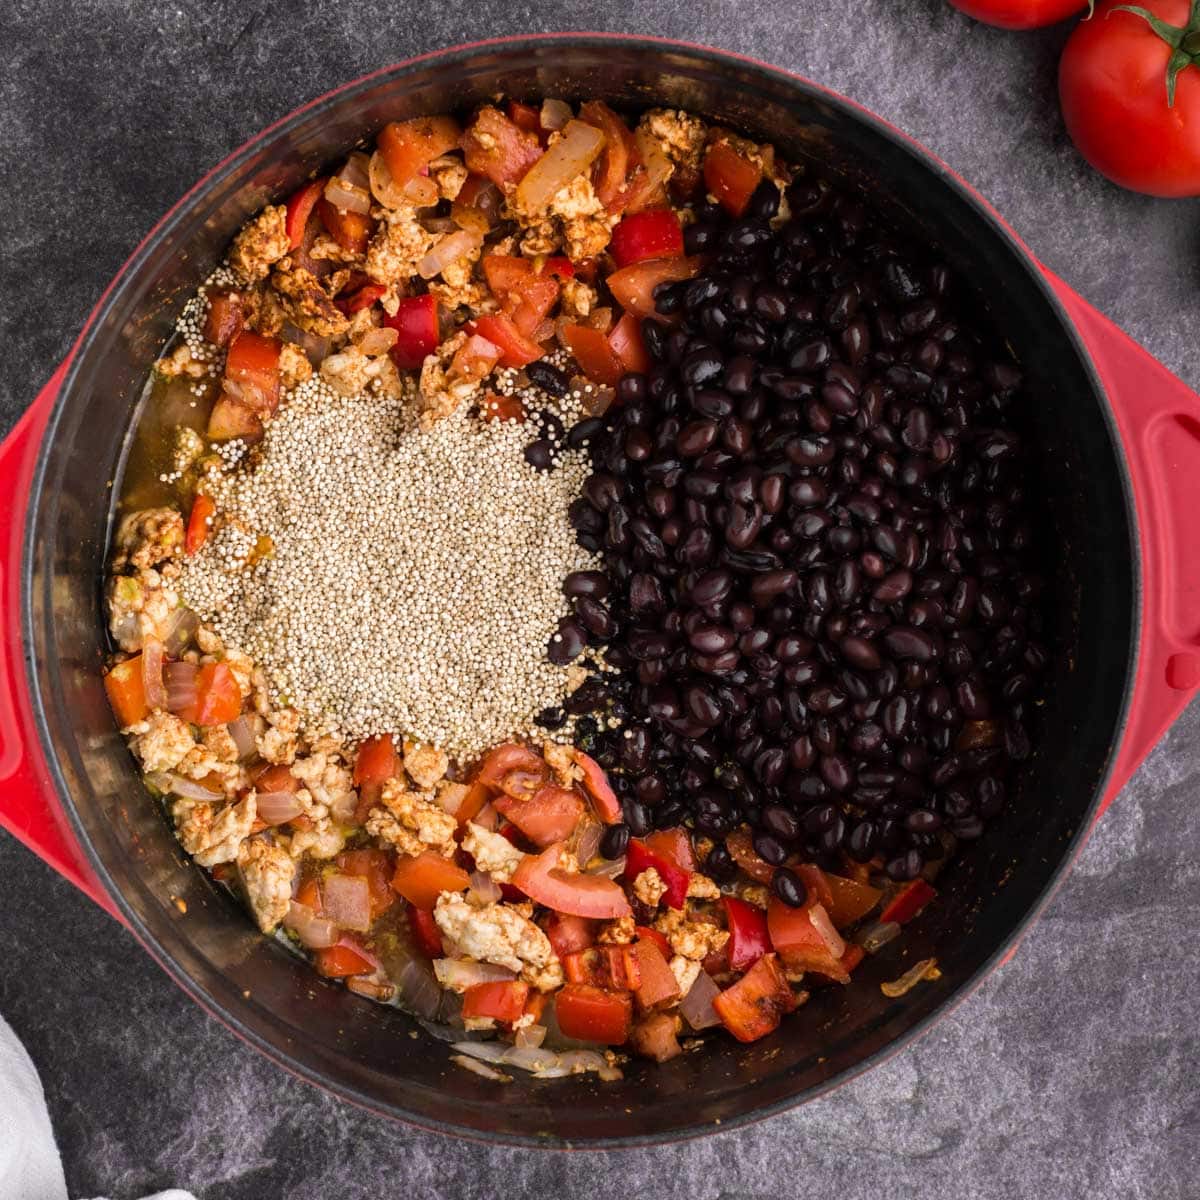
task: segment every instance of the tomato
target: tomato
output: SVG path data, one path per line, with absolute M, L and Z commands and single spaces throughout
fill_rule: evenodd
M 431 912 L 418 908 L 406 901 L 406 910 L 410 927 L 415 941 L 423 953 L 430 959 L 444 957 L 444 948 L 440 931 Z
M 623 363 L 610 344 L 609 340 L 602 331 L 585 325 L 576 324 L 563 327 L 562 334 L 564 340 L 583 373 L 591 380 L 602 385 L 616 386 L 625 372 Z
M 336 857 L 338 868 L 345 874 L 365 878 L 368 884 L 370 900 L 370 914 L 373 921 L 389 909 L 396 902 L 396 894 L 391 888 L 392 863 L 391 856 L 382 850 L 371 848 L 343 852 Z
M 351 253 L 362 254 L 366 252 L 373 227 L 372 221 L 369 215 L 352 211 L 339 209 L 322 196 L 317 203 L 317 212 L 326 229 L 340 247 Z
M 526 103 L 509 100 L 507 116 L 519 129 L 534 134 L 540 138 L 544 132 L 541 125 L 540 114 L 540 109 Z
M 264 431 L 261 419 L 251 408 L 230 396 L 222 395 L 215 403 L 210 414 L 206 432 L 211 441 L 224 441 L 239 439 L 249 444 L 256 442 L 262 438 Z
M 185 541 L 185 555 L 195 554 L 203 545 L 210 533 L 210 519 L 215 512 L 215 503 L 211 497 L 203 494 L 197 494 L 193 502 L 188 520 Z
M 634 945 L 605 945 L 569 953 L 562 960 L 567 980 L 576 983 L 588 983 L 611 990 L 635 991 L 642 985 L 639 955 Z
M 419 856 L 402 856 L 397 862 L 390 886 L 405 899 L 419 909 L 432 911 L 439 896 L 443 891 L 458 892 L 466 890 L 470 884 L 467 872 L 450 860 L 432 851 L 423 851 Z
M 644 842 L 631 838 L 627 851 L 624 878 L 631 882 L 645 870 L 654 869 L 667 887 L 662 899 L 670 908 L 681 909 L 686 905 L 687 890 L 690 880 L 690 874 L 667 856 L 653 852 Z
M 619 319 L 608 336 L 608 344 L 619 360 L 624 373 L 648 373 L 652 364 L 644 343 L 639 320 L 631 313 L 626 312 Z
M 725 910 L 727 927 L 730 934 L 728 945 L 728 968 L 734 971 L 744 971 L 771 949 L 766 916 L 761 909 L 735 897 L 723 896 L 721 902 Z
M 529 992 L 529 984 L 515 980 L 480 983 L 467 988 L 464 994 L 462 1013 L 463 1018 L 490 1018 L 506 1024 L 511 1024 L 519 1019 L 524 1011 Z
M 242 330 L 244 323 L 243 298 L 240 292 L 229 289 L 219 289 L 208 292 L 208 308 L 203 333 L 205 339 L 219 346 L 226 346 Z
M 751 835 L 743 827 L 727 835 L 725 842 L 727 848 L 741 870 L 757 882 L 769 885 L 774 875 L 774 868 L 758 855 L 753 847 Z
M 362 284 L 349 294 L 342 296 L 335 301 L 335 305 L 344 315 L 351 316 L 360 311 L 371 307 L 386 294 L 387 288 L 381 284 L 368 282 Z
M 576 749 L 572 752 L 575 763 L 583 772 L 582 784 L 590 799 L 597 816 L 606 824 L 615 824 L 623 820 L 620 803 L 608 782 L 604 771 L 596 761 L 582 751 Z
M 469 786 L 467 793 L 455 814 L 459 825 L 463 826 L 469 821 L 473 820 L 490 800 L 492 791 L 485 785 L 477 782 Z
M 469 379 L 481 380 L 487 376 L 501 360 L 502 352 L 499 347 L 477 333 L 471 333 L 467 340 L 454 356 L 448 375 L 454 379 Z
M 643 839 L 643 844 L 654 853 L 668 859 L 686 872 L 695 872 L 697 868 L 691 837 L 686 829 L 680 826 L 651 833 Z
M 725 210 L 735 217 L 741 217 L 754 191 L 762 179 L 762 171 L 758 166 L 743 157 L 727 141 L 716 141 L 709 146 L 704 158 L 703 175 L 705 185 Z
M 503 190 L 510 190 L 542 155 L 543 149 L 537 136 L 520 128 L 496 109 L 490 106 L 482 109 L 465 132 L 461 142 L 468 171 L 485 176 Z
M 294 898 L 299 903 L 311 909 L 313 913 L 319 916 L 324 914 L 324 910 L 318 880 L 314 875 L 303 882 L 297 890 Z
M 678 982 L 668 963 L 669 947 L 665 953 L 655 941 L 640 939 L 633 945 L 637 955 L 640 981 L 635 993 L 640 1007 L 643 1011 L 648 1011 L 674 1003 L 681 998 Z
M 555 1001 L 558 1026 L 565 1037 L 611 1045 L 620 1045 L 628 1039 L 632 1018 L 632 1003 L 629 994 L 609 992 L 590 985 L 568 983 L 557 993 Z
M 519 288 L 533 273 L 533 263 L 528 259 L 512 255 L 488 254 L 482 260 L 482 267 L 489 289 L 499 298 Z
M 820 904 L 802 908 L 791 908 L 773 896 L 768 907 L 767 921 L 771 943 L 781 959 L 789 966 L 797 970 L 816 971 L 842 983 L 849 982 L 849 975 L 840 967 L 840 960 L 846 946 L 839 937 L 834 943 L 814 920 L 814 915 L 828 922 L 828 916 Z
M 1014 30 L 1037 28 L 1056 23 L 1088 6 L 1088 0 L 948 0 L 952 6 L 986 24 Z
M 314 956 L 314 965 L 319 974 L 328 978 L 338 978 L 371 973 L 375 970 L 375 963 L 357 940 L 348 935 L 343 935 L 337 944 L 331 947 L 315 951 Z
M 511 395 L 507 396 L 488 392 L 479 408 L 481 417 L 486 420 L 523 421 L 526 415 L 523 405 L 519 397 Z
M 506 743 L 492 749 L 485 757 L 476 776 L 476 782 L 491 787 L 498 787 L 500 780 L 511 771 L 519 769 L 544 773 L 546 768 L 541 757 L 526 747 L 515 743 Z
M 263 337 L 245 329 L 232 339 L 228 348 L 224 373 L 225 379 L 235 385 L 241 401 L 260 415 L 273 413 L 278 403 L 280 391 L 280 378 L 279 363 L 282 344 L 276 337 Z
M 807 898 L 806 907 L 819 903 L 827 908 L 833 903 L 833 895 L 824 872 L 813 863 L 797 864 L 793 869 L 803 882 L 807 892 Z
M 880 921 L 904 924 L 913 918 L 937 896 L 936 890 L 923 879 L 917 878 L 905 884 L 888 903 L 880 914 Z
M 473 325 L 473 330 L 501 351 L 499 361 L 504 366 L 519 368 L 539 359 L 545 354 L 543 348 L 522 334 L 506 314 L 490 314 L 477 317 Z
M 853 924 L 875 908 L 882 894 L 880 890 L 858 881 L 826 873 L 825 879 L 831 894 L 831 901 L 826 907 L 836 928 L 843 929 Z
M 105 674 L 104 683 L 109 702 L 121 728 L 126 728 L 143 720 L 149 715 L 145 694 L 142 672 L 142 656 L 138 654 L 114 667 Z
M 588 101 L 580 107 L 580 120 L 597 128 L 605 135 L 605 144 L 595 169 L 594 189 L 598 199 L 611 211 L 618 211 L 624 194 L 627 177 L 639 158 L 633 133 L 619 115 L 601 101 Z
M 544 274 L 531 276 L 513 295 L 514 307 L 511 313 L 514 325 L 523 336 L 531 338 L 558 301 L 561 289 L 558 281 Z
M 512 883 L 531 899 L 558 912 L 589 918 L 615 919 L 631 915 L 631 908 L 620 886 L 611 880 L 598 876 L 566 872 L 556 867 L 561 846 L 553 845 L 538 856 L 527 856 L 515 871 Z
M 671 208 L 647 210 L 626 216 L 614 228 L 609 249 L 619 268 L 650 259 L 668 259 L 682 256 L 684 252 L 683 233 L 678 217 Z
M 446 116 L 434 116 L 389 123 L 379 132 L 377 146 L 395 186 L 402 189 L 427 167 L 432 160 L 458 146 L 462 136 L 461 128 L 453 118 Z
M 528 799 L 515 799 L 507 794 L 494 800 L 494 807 L 537 846 L 544 847 L 565 840 L 575 828 L 584 812 L 584 803 L 577 793 L 554 785 L 545 785 Z
M 568 955 L 586 949 L 595 942 L 594 923 L 584 918 L 560 913 L 550 913 L 545 925 L 545 932 L 560 959 L 564 959 Z
M 677 281 L 692 278 L 700 269 L 700 259 L 694 256 L 690 258 L 681 258 L 649 260 L 623 268 L 610 274 L 606 281 L 613 295 L 624 309 L 640 318 L 653 317 L 659 320 L 667 320 L 657 313 L 652 290 L 660 283 Z
M 652 1013 L 640 1019 L 633 1027 L 630 1036 L 630 1043 L 635 1052 L 644 1057 L 650 1058 L 659 1063 L 666 1062 L 682 1053 L 682 1048 L 679 1044 L 676 1031 L 677 1021 L 673 1015 L 665 1013 Z
M 222 662 L 201 664 L 197 677 L 195 702 L 177 714 L 185 721 L 202 726 L 211 726 L 230 723 L 240 715 L 242 704 L 242 695 L 236 679 L 230 667 Z
M 1172 47 L 1141 14 L 1122 10 L 1113 0 L 1105 0 L 1090 19 L 1079 23 L 1066 44 L 1059 66 L 1059 96 L 1067 129 L 1081 154 L 1108 179 L 1133 190 L 1165 198 L 1200 195 L 1200 69 L 1183 49 L 1176 63 Z M 1189 0 L 1146 0 L 1145 11 L 1195 43 L 1200 35 L 1200 11 L 1194 24 L 1189 23 Z
M 268 765 L 251 776 L 255 789 L 261 793 L 277 793 L 281 792 L 294 793 L 300 789 L 300 782 L 291 772 L 288 766 L 284 764 Z
M 638 939 L 654 944 L 659 950 L 665 959 L 669 959 L 673 954 L 668 939 L 662 933 L 650 927 L 644 926 L 635 926 Z
M 545 261 L 543 268 L 544 273 L 555 276 L 562 280 L 574 278 L 576 274 L 576 268 L 569 258 L 562 256 L 552 256 Z
M 401 763 L 391 734 L 369 738 L 359 745 L 352 778 L 354 785 L 361 792 L 354 816 L 355 822 L 361 824 L 366 820 L 369 811 L 378 801 L 384 784 L 390 779 L 400 777 Z
M 310 218 L 317 203 L 323 197 L 324 189 L 328 180 L 324 178 L 314 180 L 298 189 L 287 201 L 286 209 L 285 228 L 289 241 L 289 248 L 294 251 L 301 247 Z
M 793 1010 L 796 1005 L 796 1000 L 775 954 L 765 954 L 742 979 L 724 990 L 713 999 L 713 1007 L 731 1034 L 741 1042 L 752 1042 L 774 1031 L 779 1026 L 782 1015 Z

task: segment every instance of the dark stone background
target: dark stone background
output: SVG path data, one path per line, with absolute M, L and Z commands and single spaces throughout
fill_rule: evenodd
M 25 1040 L 42 1073 L 73 1196 L 103 1193 L 121 1200 L 174 1183 L 208 1198 L 367 1196 L 537 1197 L 596 1194 L 602 1185 L 632 1196 L 749 1197 L 1132 1197 L 1171 1200 L 1200 1196 L 1200 1050 L 1196 955 L 1200 843 L 1200 711 L 1193 709 L 1157 750 L 1097 830 L 1071 878 L 1014 959 L 914 1048 L 824 1100 L 745 1130 L 666 1149 L 566 1156 L 477 1146 L 386 1124 L 294 1080 L 243 1046 L 182 996 L 123 932 L 12 840 L 0 836 L 0 1009 Z M 536 2 L 504 6 L 367 4 L 359 0 L 179 0 L 171 5 L 110 0 L 7 0 L 0 12 L 0 162 L 7 187 L 0 225 L 1 422 L 7 429 L 65 353 L 103 286 L 151 224 L 194 180 L 247 137 L 309 98 L 379 65 L 459 41 L 512 32 L 598 28 L 679 36 L 765 57 L 851 95 L 925 142 L 991 199 L 1045 261 L 1191 384 L 1200 384 L 1192 350 L 1200 320 L 1195 203 L 1153 201 L 1121 192 L 1088 170 L 1068 144 L 1056 105 L 1055 66 L 1066 28 L 1016 36 L 981 28 L 935 0 L 760 0 L 756 4 Z

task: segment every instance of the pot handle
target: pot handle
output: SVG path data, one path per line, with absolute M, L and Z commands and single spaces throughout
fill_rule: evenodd
M 1129 464 L 1138 522 L 1142 575 L 1142 620 L 1136 674 L 1128 722 L 1100 811 L 1104 811 L 1200 687 L 1200 554 L 1196 538 L 1200 519 L 1200 397 L 1044 266 L 1046 277 L 1067 310 L 1093 358 L 1108 397 Z
M 68 366 L 66 361 L 56 371 L 0 447 L 0 825 L 112 915 L 117 915 L 113 903 L 84 864 L 84 856 L 56 810 L 55 789 L 41 749 L 28 689 L 23 638 L 21 582 L 27 503 L 42 436 Z

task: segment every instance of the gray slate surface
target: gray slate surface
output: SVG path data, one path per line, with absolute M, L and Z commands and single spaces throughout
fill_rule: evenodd
M 211 1199 L 376 1195 L 536 1198 L 596 1194 L 603 1185 L 630 1196 L 763 1197 L 1124 1197 L 1171 1200 L 1200 1196 L 1200 1009 L 1195 951 L 1200 885 L 1200 711 L 1192 710 L 1158 749 L 1096 831 L 1075 872 L 1017 956 L 914 1048 L 826 1099 L 749 1129 L 667 1149 L 569 1157 L 475 1146 L 388 1125 L 299 1083 L 254 1054 L 183 998 L 124 933 L 8 837 L 0 836 L 0 1008 L 26 1042 L 43 1075 L 73 1194 L 129 1197 L 177 1183 Z M 390 61 L 466 39 L 528 30 L 609 29 L 679 36 L 769 58 L 850 94 L 924 141 L 991 199 L 1043 259 L 1195 387 L 1200 381 L 1192 350 L 1200 319 L 1195 202 L 1170 204 L 1124 194 L 1090 172 L 1069 147 L 1056 107 L 1055 64 L 1065 29 L 1011 36 L 979 27 L 935 0 L 758 0 L 757 4 L 541 2 L 505 6 L 368 4 L 358 0 L 273 4 L 268 0 L 183 0 L 169 5 L 108 0 L 5 0 L 0 16 L 0 163 L 8 186 L 0 230 L 1 424 L 7 429 L 63 355 L 103 286 L 153 221 L 206 169 L 260 128 L 326 88 Z

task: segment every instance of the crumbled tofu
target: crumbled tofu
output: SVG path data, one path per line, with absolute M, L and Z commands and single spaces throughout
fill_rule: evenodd
M 414 208 L 406 207 L 392 210 L 379 209 L 380 223 L 368 247 L 364 268 L 366 274 L 377 283 L 393 286 L 407 283 L 417 272 L 417 265 L 434 244 L 438 236 L 429 232 L 421 225 Z
M 700 962 L 677 954 L 671 958 L 669 965 L 677 981 L 681 996 L 687 997 L 701 970 Z
M 563 316 L 585 318 L 590 314 L 598 301 L 598 295 L 595 289 L 578 277 L 562 280 L 561 309 Z
M 404 744 L 403 765 L 408 774 L 421 789 L 428 791 L 445 776 L 449 766 L 449 759 L 445 752 L 431 745 L 411 742 L 406 740 Z
M 243 304 L 247 326 L 252 330 L 264 336 L 278 336 L 282 331 L 287 316 L 282 299 L 274 289 L 263 283 L 251 289 L 244 294 Z
M 335 812 L 343 812 L 353 809 L 357 797 L 353 787 L 351 771 L 338 755 L 326 750 L 314 750 L 310 755 L 296 759 L 291 766 L 291 773 L 302 782 L 316 802 Z
M 184 848 L 201 866 L 208 867 L 236 860 L 241 843 L 248 837 L 256 816 L 256 802 L 254 794 L 250 793 L 242 801 L 222 807 L 216 803 L 178 799 L 173 803 L 172 812 L 180 841 Z
M 635 920 L 631 914 L 608 922 L 601 928 L 596 940 L 601 944 L 623 945 L 632 943 L 636 936 L 636 925 Z
M 162 574 L 152 570 L 143 570 L 137 576 L 117 575 L 111 578 L 108 585 L 109 627 L 114 639 L 124 651 L 139 651 L 148 637 L 162 641 L 169 630 L 180 601 L 178 592 L 167 584 Z
M 181 764 L 196 745 L 189 725 L 173 714 L 160 710 L 154 710 L 146 722 L 146 729 L 131 740 L 130 747 L 146 772 L 171 771 Z
M 355 250 L 344 247 L 333 238 L 325 235 L 315 237 L 311 247 L 308 252 L 310 258 L 339 264 L 352 265 L 361 265 L 363 258 L 363 254 Z
M 454 375 L 450 369 L 456 354 L 467 342 L 467 334 L 460 332 L 442 342 L 436 352 L 426 357 L 421 372 L 417 401 L 420 412 L 420 421 L 422 428 L 428 429 L 438 420 L 450 415 L 462 405 L 477 400 L 481 392 L 481 378 L 471 375 Z
M 136 511 L 125 516 L 119 524 L 115 539 L 117 552 L 113 561 L 113 571 L 133 570 L 142 571 L 179 557 L 184 546 L 184 523 L 181 513 L 176 509 L 162 507 Z
M 187 343 L 180 343 L 171 353 L 157 360 L 154 364 L 154 369 L 165 378 L 170 379 L 182 377 L 197 379 L 205 378 L 210 372 L 211 364 L 205 359 L 196 357 Z
M 583 777 L 583 772 L 577 764 L 574 755 L 573 746 L 546 741 L 543 745 L 543 757 L 554 772 L 560 784 L 565 788 L 570 788 Z
M 228 731 L 227 725 L 209 726 L 203 731 L 202 742 L 204 749 L 214 756 L 218 761 L 224 764 L 236 763 L 239 757 L 239 751 L 236 743 Z
M 667 892 L 667 887 L 655 868 L 651 867 L 643 871 L 633 880 L 633 891 L 638 900 L 650 908 L 657 907 L 662 897 Z
M 438 899 L 434 912 L 435 920 L 447 943 L 448 952 L 505 967 L 515 972 L 541 992 L 553 990 L 564 982 L 562 970 L 547 935 L 531 920 L 509 905 L 497 903 L 478 908 L 471 905 L 459 894 L 443 893 Z
M 552 219 L 545 219 L 525 227 L 520 235 L 520 253 L 528 258 L 554 254 L 562 246 L 562 234 L 559 222 Z
M 349 320 L 336 306 L 319 281 L 310 271 L 302 268 L 289 270 L 275 270 L 271 277 L 272 288 L 278 294 L 285 313 L 296 326 L 319 336 L 333 336 L 345 333 Z
M 526 856 L 502 835 L 487 830 L 474 822 L 469 822 L 461 847 L 474 857 L 477 868 L 491 876 L 495 881 L 504 883 L 511 882 L 514 873 Z
M 257 749 L 261 756 L 269 763 L 283 765 L 293 763 L 299 750 L 299 739 L 295 736 L 269 725 L 257 739 Z
M 366 390 L 373 380 L 382 375 L 389 360 L 385 358 L 373 358 L 366 355 L 356 346 L 350 345 L 341 351 L 327 356 L 320 365 L 320 376 L 341 394 L 349 396 L 356 395 Z
M 611 214 L 603 212 L 595 215 L 580 216 L 564 221 L 563 234 L 565 252 L 574 262 L 597 256 L 603 252 L 609 244 L 617 217 Z
M 260 838 L 254 838 L 241 843 L 237 855 L 238 869 L 243 890 L 252 912 L 263 933 L 271 933 L 287 914 L 291 902 L 292 886 L 296 871 L 296 863 L 285 850 Z
M 549 214 L 566 220 L 595 215 L 603 210 L 603 205 L 596 195 L 589 176 L 585 174 L 580 174 L 554 194 L 549 203 Z
M 266 278 L 272 266 L 286 255 L 291 247 L 286 228 L 286 208 L 282 206 L 268 206 L 244 226 L 234 240 L 228 259 L 229 267 L 247 284 Z
M 687 898 L 710 899 L 718 899 L 721 894 L 719 887 L 709 878 L 697 872 L 692 874 L 689 881 L 687 892 Z
M 724 947 L 730 936 L 728 932 L 707 921 L 689 918 L 683 911 L 668 909 L 655 920 L 655 928 L 666 936 L 674 953 L 698 962 Z
M 427 796 L 406 790 L 400 781 L 390 780 L 384 784 L 380 806 L 372 809 L 365 824 L 368 833 L 389 843 L 403 854 L 416 855 L 428 848 L 451 858 L 456 848 L 454 837 L 457 829 L 457 821 Z
M 298 860 L 305 856 L 321 860 L 326 860 L 334 857 L 341 852 L 345 845 L 346 835 L 341 829 L 327 819 L 316 824 L 312 830 L 298 830 L 291 835 L 289 852 L 294 859 Z
M 768 888 L 763 885 L 745 882 L 740 882 L 735 885 L 735 890 L 739 898 L 764 910 L 768 908 L 770 900 L 770 893 Z
M 457 815 L 459 809 L 470 789 L 467 785 L 444 779 L 435 784 L 433 791 L 438 805 L 449 813 Z
M 699 118 L 680 110 L 666 109 L 652 109 L 643 114 L 639 127 L 653 137 L 672 164 L 675 172 L 687 178 L 690 187 L 699 180 L 706 138 L 706 127 Z
M 313 375 L 313 368 L 306 354 L 294 343 L 285 341 L 282 345 L 279 359 L 280 381 L 283 390 L 290 391 Z
M 440 198 L 453 201 L 459 194 L 469 174 L 468 170 L 461 159 L 448 155 L 444 155 L 432 160 L 428 165 L 429 176 L 437 185 Z

